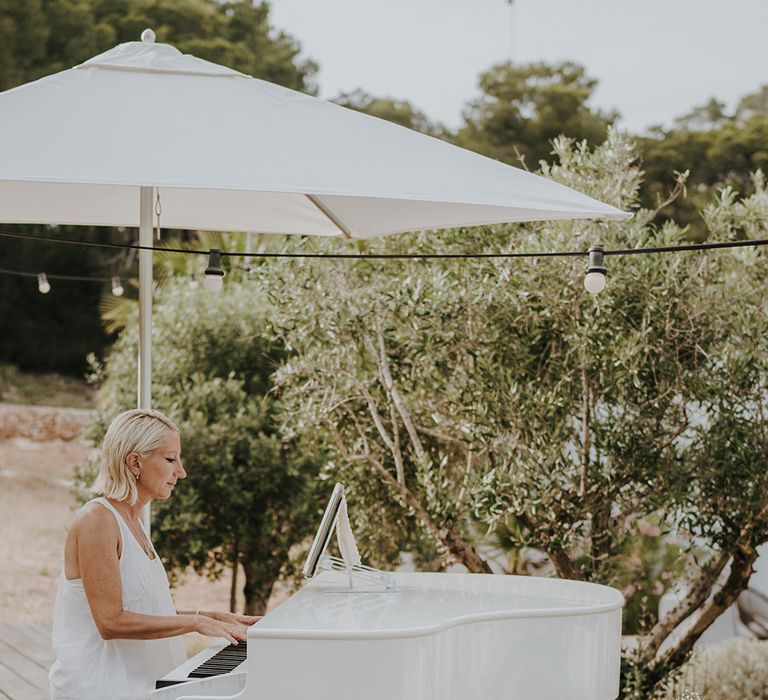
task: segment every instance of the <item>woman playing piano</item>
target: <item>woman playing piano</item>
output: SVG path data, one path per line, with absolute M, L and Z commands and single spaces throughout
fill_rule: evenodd
M 221 612 L 175 611 L 171 598 L 166 573 L 143 527 L 140 516 L 141 509 L 153 499 L 169 499 L 178 480 L 186 476 L 181 457 L 179 428 L 160 412 L 149 410 L 130 410 L 115 417 L 103 440 L 101 470 L 92 490 L 103 495 L 87 503 L 77 512 L 65 541 L 64 560 L 54 612 L 53 643 L 56 659 L 49 673 L 52 700 L 146 700 L 155 681 L 185 660 L 182 635 L 189 632 L 228 639 L 231 643 L 246 639 L 247 627 L 259 618 Z

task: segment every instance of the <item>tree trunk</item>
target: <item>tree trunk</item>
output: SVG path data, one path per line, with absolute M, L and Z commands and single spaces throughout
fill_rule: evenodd
M 738 597 L 748 586 L 752 571 L 752 566 L 757 558 L 757 551 L 751 546 L 743 545 L 737 547 L 733 554 L 730 573 L 726 582 L 721 589 L 712 596 L 704 605 L 678 641 L 659 658 L 655 660 L 654 665 L 665 664 L 675 668 L 681 665 L 692 649 L 695 643 L 712 623 L 729 607 L 735 602 Z
M 591 579 L 598 580 L 601 569 L 611 554 L 612 546 L 612 540 L 609 529 L 611 504 L 609 500 L 596 498 L 590 525 L 591 555 Z
M 443 528 L 438 531 L 438 536 L 439 540 L 454 560 L 463 564 L 472 573 L 492 573 L 489 564 L 481 557 L 480 557 L 474 547 L 467 543 L 455 533 L 447 528 Z
M 694 612 L 708 599 L 721 572 L 730 559 L 730 554 L 723 552 L 705 567 L 691 584 L 688 594 L 660 620 L 656 623 L 647 636 L 642 653 L 642 659 L 645 663 L 649 663 L 653 660 L 662 644 L 678 625 Z
M 556 570 L 559 577 L 561 578 L 575 580 L 583 580 L 584 577 L 575 565 L 565 550 L 558 546 L 550 546 L 545 549 Z
M 282 557 L 274 553 L 269 555 L 255 556 L 247 555 L 243 557 L 242 564 L 245 576 L 243 591 L 245 600 L 244 609 L 244 615 L 264 615 L 274 581 L 278 578 Z
M 588 377 L 586 364 L 582 363 L 581 371 L 582 391 L 582 430 L 581 471 L 580 478 L 579 495 L 582 500 L 586 499 L 587 489 L 587 483 L 590 452 L 590 427 L 589 423 L 590 411 L 590 388 Z
M 229 606 L 230 612 L 234 613 L 236 606 L 236 597 L 239 562 L 239 553 L 238 544 L 236 539 L 233 546 L 233 557 L 232 572 L 230 592 L 230 604 Z

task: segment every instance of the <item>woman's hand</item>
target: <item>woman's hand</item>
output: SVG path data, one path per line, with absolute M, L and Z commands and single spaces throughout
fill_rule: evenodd
M 213 618 L 209 616 L 200 614 L 195 616 L 196 626 L 196 631 L 201 634 L 206 636 L 226 638 L 232 644 L 236 644 L 247 639 L 247 625 L 242 623 L 238 620 L 226 621 Z M 232 618 L 240 618 L 255 619 L 245 616 L 240 616 L 232 615 Z
M 208 615 L 214 619 L 222 622 L 243 625 L 247 627 L 252 625 L 259 621 L 263 617 L 259 616 L 253 616 L 243 615 L 227 612 L 209 612 Z

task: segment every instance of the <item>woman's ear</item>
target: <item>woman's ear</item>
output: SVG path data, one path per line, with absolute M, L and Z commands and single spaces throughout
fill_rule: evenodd
M 137 479 L 140 473 L 140 468 L 139 455 L 135 452 L 130 452 L 126 458 L 126 462 L 129 469 Z

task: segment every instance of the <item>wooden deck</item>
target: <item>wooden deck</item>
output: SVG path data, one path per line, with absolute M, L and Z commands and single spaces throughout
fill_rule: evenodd
M 48 669 L 53 662 L 53 656 L 51 648 L 51 631 L 49 623 L 0 623 L 0 700 L 48 700 Z

